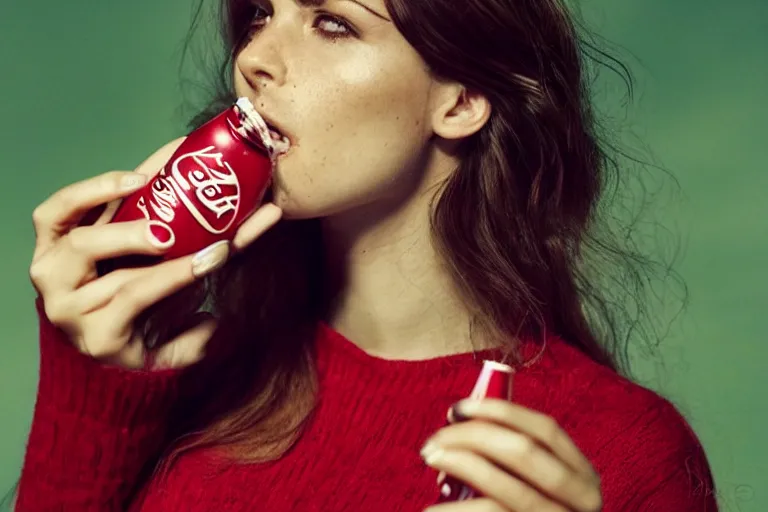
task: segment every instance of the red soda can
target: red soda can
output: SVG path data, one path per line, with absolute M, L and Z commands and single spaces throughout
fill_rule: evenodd
M 170 227 L 174 244 L 162 257 L 131 256 L 103 262 L 101 273 L 125 266 L 138 266 L 192 254 L 216 242 L 233 239 L 238 227 L 261 203 L 271 180 L 277 149 L 269 128 L 247 98 L 240 98 L 234 105 L 188 135 L 159 173 L 143 187 L 123 200 L 111 222 L 131 221 L 144 218 L 163 222 Z
M 471 393 L 468 398 L 474 400 L 489 398 L 511 400 L 512 396 L 512 385 L 514 370 L 511 366 L 494 361 L 485 360 L 483 364 L 480 374 Z M 438 503 L 467 500 L 477 497 L 478 493 L 472 488 L 453 477 L 447 476 L 440 487 L 440 495 L 438 499 Z

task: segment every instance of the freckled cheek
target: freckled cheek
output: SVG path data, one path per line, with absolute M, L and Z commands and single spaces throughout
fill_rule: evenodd
M 416 85 L 413 80 L 409 80 L 403 76 L 408 73 L 400 67 L 396 67 L 371 64 L 363 60 L 352 66 L 346 65 L 336 70 L 335 81 L 344 92 L 347 98 L 347 102 L 362 107 L 374 108 L 378 110 L 389 111 L 394 107 L 401 106 L 411 99 Z
M 332 137 L 336 143 L 341 142 L 340 137 L 373 136 L 377 131 L 379 136 L 386 138 L 390 130 L 397 131 L 409 127 L 409 119 L 413 114 L 400 102 L 394 101 L 386 95 L 369 88 L 363 89 L 350 87 L 340 88 L 318 93 L 312 102 L 314 105 L 305 108 L 306 120 L 321 137 Z
M 338 147 L 342 137 L 361 138 L 356 142 L 363 143 L 376 134 L 380 140 L 387 141 L 393 137 L 411 136 L 420 134 L 425 101 L 419 91 L 425 88 L 419 84 L 420 76 L 411 81 L 395 70 L 370 64 L 361 59 L 356 59 L 355 65 L 333 66 L 322 68 L 313 66 L 309 69 L 312 80 L 294 82 L 294 88 L 287 91 L 291 108 L 302 121 L 296 124 L 304 128 L 306 134 L 313 133 L 320 138 L 313 141 L 325 145 L 331 141 Z

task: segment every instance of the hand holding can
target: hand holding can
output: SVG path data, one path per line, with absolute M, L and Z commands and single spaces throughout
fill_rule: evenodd
M 274 148 L 258 146 L 260 138 L 244 149 L 246 142 L 236 140 L 236 134 L 246 138 L 258 132 L 245 121 L 237 124 L 239 111 L 232 108 L 219 117 L 235 135 L 221 133 L 221 126 L 209 126 L 201 131 L 218 136 L 215 147 L 223 156 L 214 158 L 215 164 L 206 164 L 204 159 L 192 166 L 185 159 L 196 161 L 199 155 L 183 157 L 197 151 L 194 147 L 206 141 L 195 135 L 166 144 L 133 172 L 110 172 L 68 186 L 56 192 L 36 208 L 33 217 L 37 240 L 29 275 L 39 294 L 38 306 L 49 322 L 61 330 L 78 350 L 101 361 L 129 368 L 174 368 L 189 365 L 200 359 L 216 325 L 216 320 L 205 315 L 195 319 L 194 326 L 159 348 L 147 347 L 135 330 L 135 318 L 147 308 L 215 270 L 226 262 L 231 249 L 241 250 L 280 220 L 281 210 L 273 204 L 259 205 L 271 173 Z M 188 170 L 176 184 L 181 186 L 187 201 L 213 205 L 214 213 L 203 211 L 202 221 L 188 231 L 181 219 L 197 219 L 179 197 L 153 192 L 166 190 L 152 183 L 174 185 L 154 175 L 159 167 L 170 177 L 178 160 L 177 170 Z M 111 207 L 92 220 L 94 208 L 122 201 L 118 217 L 109 222 Z M 224 169 L 238 173 L 238 180 L 217 176 L 219 162 Z M 108 276 L 96 266 L 110 262 Z M 175 205 L 179 210 L 163 210 L 166 204 Z M 228 194 L 226 186 L 235 187 L 236 194 Z M 173 216 L 167 224 L 161 215 Z M 140 206 L 148 204 L 146 216 Z M 240 179 L 239 173 L 253 173 Z M 243 162 L 259 164 L 248 167 Z M 206 223 L 214 232 L 205 229 Z
M 111 221 L 115 223 L 146 219 L 167 226 L 167 242 L 170 247 L 161 257 L 152 258 L 131 256 L 99 263 L 102 275 L 117 268 L 142 266 L 191 254 L 218 242 L 231 241 L 240 225 L 261 203 L 271 180 L 274 161 L 279 151 L 265 122 L 246 98 L 240 98 L 237 103 L 188 135 L 161 170 L 146 185 L 123 200 Z
M 515 371 L 511 366 L 494 361 L 484 361 L 480 374 L 468 399 L 479 400 L 486 398 L 495 398 L 509 401 L 512 397 L 512 378 Z M 477 491 L 452 476 L 447 476 L 440 485 L 440 492 L 437 502 L 441 503 L 467 500 L 478 496 Z

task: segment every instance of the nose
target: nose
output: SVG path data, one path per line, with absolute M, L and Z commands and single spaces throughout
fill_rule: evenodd
M 282 85 L 286 82 L 287 68 L 284 56 L 285 42 L 279 32 L 279 28 L 274 23 L 270 23 L 252 36 L 250 40 L 241 50 L 236 59 L 236 64 L 242 74 L 254 88 L 265 87 L 270 84 Z

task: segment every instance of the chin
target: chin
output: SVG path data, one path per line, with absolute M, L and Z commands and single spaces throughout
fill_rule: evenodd
M 293 195 L 281 190 L 273 190 L 271 195 L 266 198 L 282 210 L 282 218 L 288 220 L 303 220 L 332 217 L 354 210 L 359 204 L 343 197 L 324 197 L 310 193 Z
M 282 218 L 288 220 L 304 220 L 323 216 L 321 211 L 318 211 L 317 208 L 313 208 L 309 205 L 304 205 L 299 202 L 293 197 L 285 191 L 274 187 L 265 195 L 264 202 L 271 202 L 277 206 L 282 210 Z

